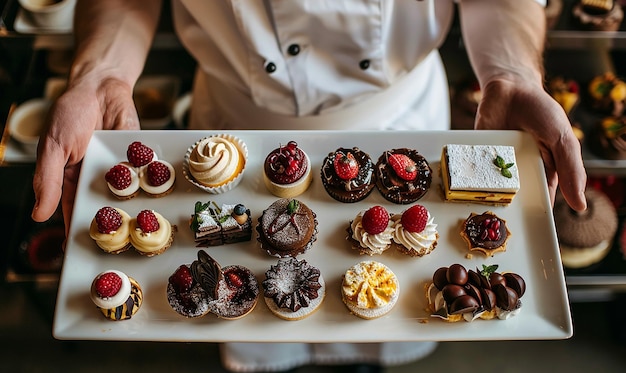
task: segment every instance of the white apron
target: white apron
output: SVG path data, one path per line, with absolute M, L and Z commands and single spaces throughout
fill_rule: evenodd
M 449 98 L 445 72 L 436 48 L 441 44 L 449 27 L 453 12 L 453 0 L 405 0 L 389 1 L 373 0 L 311 1 L 301 0 L 279 1 L 238 0 L 222 1 L 179 0 L 172 2 L 175 25 L 181 40 L 198 62 L 189 124 L 192 129 L 364 130 L 441 130 L 449 128 Z M 387 365 L 405 364 L 431 353 L 437 345 L 433 342 L 402 343 L 333 344 L 273 343 L 227 343 L 221 345 L 222 362 L 227 369 L 240 372 L 277 371 L 308 364 L 344 364 L 366 362 Z

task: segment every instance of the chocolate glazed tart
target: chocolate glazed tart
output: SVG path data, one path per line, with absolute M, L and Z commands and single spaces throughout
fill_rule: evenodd
M 470 251 L 479 251 L 488 256 L 492 256 L 496 253 L 506 251 L 506 244 L 511 234 L 506 225 L 506 221 L 498 217 L 492 211 L 487 211 L 482 214 L 471 213 L 464 223 L 460 234 L 467 243 Z
M 354 203 L 362 200 L 370 194 L 374 187 L 374 165 L 369 155 L 361 150 L 357 146 L 350 149 L 346 148 L 339 148 L 333 152 L 329 153 L 322 163 L 321 174 L 322 184 L 329 195 L 336 200 L 345 203 Z M 348 180 L 341 179 L 336 173 L 334 165 L 336 156 L 349 153 L 353 155 L 358 165 L 358 173 L 356 177 Z
M 375 166 L 376 178 L 376 186 L 384 198 L 391 202 L 398 204 L 410 204 L 420 199 L 426 194 L 430 187 L 432 179 L 432 171 L 426 159 L 415 150 L 406 148 L 399 148 L 385 151 L 379 158 Z M 405 180 L 399 176 L 389 163 L 389 157 L 393 154 L 403 154 L 410 158 L 415 164 L 417 175 L 413 180 Z

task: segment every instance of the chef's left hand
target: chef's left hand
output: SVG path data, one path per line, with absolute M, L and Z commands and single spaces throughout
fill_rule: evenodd
M 584 192 L 587 178 L 582 159 L 580 142 L 573 133 L 569 119 L 560 105 L 539 85 L 522 79 L 516 80 L 509 78 L 497 78 L 487 82 L 483 88 L 483 98 L 479 106 L 475 125 L 475 129 L 502 130 L 522 130 L 531 134 L 537 142 L 545 167 L 551 201 L 553 204 L 558 185 L 567 203 L 574 209 L 581 211 L 587 207 Z

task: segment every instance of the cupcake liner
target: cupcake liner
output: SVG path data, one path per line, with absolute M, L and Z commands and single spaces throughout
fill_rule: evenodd
M 184 158 L 182 171 L 184 176 L 189 182 L 205 192 L 213 194 L 219 194 L 224 193 L 236 187 L 241 181 L 248 162 L 248 149 L 245 143 L 240 139 L 232 135 L 224 134 L 216 134 L 218 135 L 207 136 L 197 141 L 187 149 Z M 209 187 L 202 184 L 195 179 L 191 173 L 189 166 L 189 158 L 194 148 L 203 140 L 212 137 L 216 137 L 223 138 L 232 142 L 236 145 L 244 159 L 244 166 L 237 176 L 229 182 L 218 187 Z

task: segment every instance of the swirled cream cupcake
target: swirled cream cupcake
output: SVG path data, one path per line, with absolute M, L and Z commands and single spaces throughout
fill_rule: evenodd
M 388 313 L 395 305 L 399 296 L 399 283 L 395 274 L 384 264 L 374 261 L 363 261 L 353 266 L 346 271 L 343 277 L 341 290 L 342 296 L 342 300 L 350 311 L 357 316 L 366 319 L 372 319 L 380 317 Z
M 96 244 L 104 251 L 111 254 L 118 254 L 127 250 L 130 248 L 130 226 L 131 216 L 124 211 L 118 208 L 107 206 L 98 210 L 90 225 L 89 233 L 91 238 L 95 240 Z
M 177 229 L 176 225 L 171 225 L 169 221 L 160 214 L 152 210 L 142 210 L 135 219 L 132 219 L 130 223 L 130 241 L 133 247 L 141 254 L 149 257 L 160 254 L 169 248 L 173 242 L 174 234 Z
M 423 205 L 414 205 L 400 214 L 394 214 L 392 218 L 394 230 L 393 237 L 394 246 L 403 253 L 413 257 L 420 257 L 430 253 L 435 249 L 439 235 L 437 231 L 437 224 L 434 223 L 434 219 Z
M 143 295 L 140 285 L 132 278 L 122 272 L 115 270 L 108 270 L 96 276 L 91 285 L 91 298 L 96 306 L 106 318 L 115 321 L 129 319 L 138 311 L 142 303 Z
M 183 170 L 188 180 L 205 191 L 216 194 L 230 190 L 240 182 L 247 160 L 247 148 L 243 142 L 234 136 L 226 135 L 217 135 L 201 139 L 188 149 L 185 159 Z
M 375 255 L 381 254 L 391 247 L 394 231 L 393 222 L 390 218 L 390 215 L 384 207 L 380 206 L 374 206 L 367 210 L 359 212 L 355 218 L 351 221 L 347 230 L 348 234 L 347 239 L 351 244 L 354 249 L 358 250 L 360 254 Z

